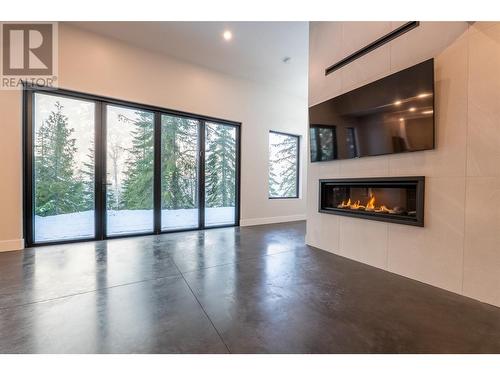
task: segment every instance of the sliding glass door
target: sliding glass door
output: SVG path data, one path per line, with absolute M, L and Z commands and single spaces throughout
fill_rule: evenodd
M 32 182 L 32 205 L 33 216 L 32 229 L 34 241 L 39 243 L 64 240 L 93 238 L 95 234 L 95 211 L 94 188 L 95 182 L 94 147 L 95 103 L 88 101 L 40 93 L 35 93 L 33 97 L 32 166 L 33 175 Z
M 106 154 L 106 236 L 112 236 L 137 233 L 152 233 L 154 226 L 154 214 L 153 209 L 154 189 L 154 113 L 137 109 L 110 105 L 106 105 L 106 141 L 105 146 Z
M 239 124 L 209 119 L 196 115 L 182 114 L 147 106 L 62 90 L 48 91 L 25 91 L 25 219 L 27 245 L 97 239 L 223 226 L 239 225 Z
M 230 225 L 235 223 L 236 211 L 237 187 L 236 181 L 237 163 L 236 130 L 234 126 L 210 122 L 205 122 L 205 129 L 205 226 L 211 226 Z
M 197 228 L 199 224 L 199 183 L 199 139 L 200 121 L 194 119 L 162 114 L 161 119 L 161 230 L 166 231 L 181 229 Z

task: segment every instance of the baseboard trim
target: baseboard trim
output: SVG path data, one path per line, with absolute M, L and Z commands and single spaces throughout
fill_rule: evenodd
M 257 218 L 243 219 L 240 220 L 240 226 L 248 226 L 268 224 L 286 222 L 306 220 L 306 214 L 301 214 L 299 215 L 280 216 L 274 217 Z
M 24 249 L 24 239 L 15 239 L 13 240 L 8 240 L 0 241 L 0 252 L 15 251 Z

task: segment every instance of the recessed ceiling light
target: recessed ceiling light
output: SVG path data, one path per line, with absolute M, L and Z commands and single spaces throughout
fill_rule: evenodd
M 223 36 L 224 40 L 228 41 L 232 39 L 232 32 L 228 30 L 226 30 L 223 32 Z
M 399 121 L 404 121 L 404 118 L 399 118 Z
M 417 96 L 419 98 L 424 98 L 432 95 L 429 93 L 422 93 Z
M 402 101 L 401 103 L 401 100 L 398 100 L 394 102 L 394 105 L 401 105 Z
M 422 111 L 422 114 L 433 114 L 433 110 L 425 110 L 427 111 Z
M 410 113 L 411 112 L 413 112 L 417 109 L 414 107 L 413 107 L 409 108 Z

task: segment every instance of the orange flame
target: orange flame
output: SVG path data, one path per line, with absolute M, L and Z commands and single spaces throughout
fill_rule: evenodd
M 379 209 L 375 210 L 378 212 L 389 213 L 393 213 L 394 211 L 388 208 L 384 205 L 382 205 Z
M 366 205 L 366 210 L 370 211 L 375 210 L 375 196 L 373 195 L 372 194 L 369 200 Z
M 350 206 L 351 209 L 358 209 L 365 208 L 365 206 L 361 205 L 359 200 L 357 201 Z
M 349 199 L 347 202 L 343 201 L 336 207 L 340 208 L 350 208 L 351 204 L 351 200 Z
M 341 208 L 347 208 L 355 210 L 359 210 L 362 209 L 366 211 L 370 211 L 380 213 L 395 213 L 395 210 L 389 208 L 384 205 L 377 207 L 375 204 L 376 199 L 374 195 L 371 195 L 368 201 L 365 206 L 360 203 L 360 200 L 355 201 L 351 201 L 350 197 L 347 201 L 343 201 L 336 207 Z

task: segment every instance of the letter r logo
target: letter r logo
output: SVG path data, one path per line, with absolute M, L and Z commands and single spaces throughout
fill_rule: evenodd
M 3 75 L 27 76 L 30 75 L 53 75 L 53 24 L 12 24 L 4 23 L 2 26 L 2 57 Z

